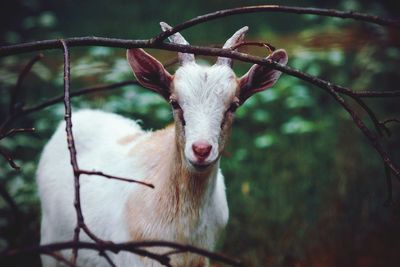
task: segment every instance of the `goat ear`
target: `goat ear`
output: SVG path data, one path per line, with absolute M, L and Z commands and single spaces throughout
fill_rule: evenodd
M 281 72 L 271 68 L 272 67 L 257 65 L 256 64 L 251 67 L 249 71 L 239 79 L 240 94 L 239 98 L 241 103 L 243 103 L 251 96 L 256 93 L 267 89 L 273 86 L 279 78 L 281 74 Z M 280 49 L 273 52 L 268 58 L 281 64 L 286 65 L 288 58 L 286 51 L 282 49 Z
M 142 49 L 127 49 L 127 59 L 132 69 L 135 76 L 140 84 L 145 87 L 151 90 L 156 92 L 168 100 L 170 95 L 170 88 L 173 77 L 164 67 L 160 62 Z

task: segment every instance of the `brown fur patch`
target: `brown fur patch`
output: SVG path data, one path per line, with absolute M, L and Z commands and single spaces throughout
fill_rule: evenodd
M 138 132 L 133 134 L 127 135 L 117 140 L 117 143 L 121 145 L 125 145 L 133 141 L 139 137 L 139 136 L 143 134 L 144 133 L 140 133 Z
M 145 190 L 141 189 L 131 194 L 127 202 L 127 218 L 129 226 L 129 230 L 132 240 L 144 240 L 165 239 L 165 227 L 170 227 L 170 232 L 174 233 L 170 238 L 178 242 L 190 242 L 185 234 L 188 229 L 182 227 L 189 227 L 189 229 L 195 229 L 199 219 L 201 203 L 209 181 L 209 177 L 212 170 L 204 173 L 193 173 L 188 170 L 184 161 L 183 151 L 180 150 L 177 141 L 178 135 L 181 133 L 176 133 L 175 127 L 171 125 L 166 128 L 152 133 L 145 139 L 134 146 L 129 153 L 137 158 L 148 177 L 144 180 L 155 185 L 155 190 Z M 185 218 L 186 221 L 185 226 L 179 222 L 180 218 Z M 155 228 L 147 227 L 152 224 Z

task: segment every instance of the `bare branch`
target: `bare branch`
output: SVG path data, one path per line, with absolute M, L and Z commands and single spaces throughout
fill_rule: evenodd
M 115 263 L 112 261 L 108 254 L 104 251 L 100 251 L 99 254 L 104 257 L 111 267 L 116 267 Z
M 20 73 L 15 86 L 11 89 L 10 93 L 10 97 L 9 112 L 11 114 L 15 113 L 17 107 L 16 106 L 16 99 L 17 95 L 21 88 L 22 84 L 22 83 L 27 75 L 30 71 L 34 64 L 44 57 L 43 54 L 40 53 L 30 60 Z
M 14 128 L 10 130 L 3 135 L 0 135 L 0 139 L 2 139 L 13 135 L 17 133 L 28 132 L 34 132 L 35 130 L 35 128 Z
M 74 232 L 73 242 L 79 242 L 80 229 L 83 229 L 86 234 L 97 243 L 102 244 L 107 242 L 102 240 L 92 233 L 85 223 L 81 207 L 80 196 L 80 172 L 77 160 L 77 155 L 72 128 L 72 115 L 70 99 L 70 58 L 68 45 L 66 41 L 60 40 L 63 48 L 64 58 L 64 97 L 65 115 L 64 117 L 66 124 L 67 142 L 70 155 L 70 162 L 72 167 L 74 178 L 74 191 L 75 195 L 74 206 L 76 211 L 77 219 L 77 223 Z M 74 247 L 73 252 L 72 261 L 73 265 L 76 265 L 78 254 L 78 247 Z M 104 251 L 105 250 L 99 250 L 100 254 L 104 257 L 111 266 L 115 266 L 115 265 Z M 91 91 L 95 90 L 99 90 L 99 88 L 92 89 L 91 87 Z
M 150 40 L 127 40 L 112 38 L 107 38 L 90 36 L 88 37 L 84 37 L 68 38 L 64 40 L 68 42 L 69 47 L 84 46 L 103 46 L 108 47 L 129 48 L 150 47 Z M 0 47 L 0 56 L 6 56 L 10 55 L 30 52 L 42 50 L 55 49 L 62 49 L 61 43 L 59 39 L 55 39 L 51 40 L 47 40 L 23 43 L 15 45 L 4 46 Z
M 140 84 L 136 81 L 131 80 L 133 81 L 125 81 L 111 84 L 107 85 L 99 85 L 91 87 L 83 88 L 70 93 L 70 98 L 98 92 L 106 91 L 119 88 L 124 86 L 131 85 L 138 85 Z M 20 115 L 25 115 L 45 108 L 63 101 L 64 97 L 65 96 L 59 96 L 50 99 L 39 104 L 31 107 L 22 109 Z
M 17 224 L 19 223 L 20 213 L 20 211 L 17 204 L 10 194 L 7 191 L 3 185 L 4 184 L 0 184 L 0 195 L 9 206 L 12 212 L 13 212 L 14 218 Z
M 0 148 L 0 153 L 5 159 L 13 169 L 18 171 L 20 170 L 20 166 L 19 166 L 15 163 L 13 159 L 7 152 Z
M 275 52 L 276 48 L 270 44 L 266 42 L 241 42 L 239 43 L 229 49 L 235 50 L 241 47 L 246 46 L 256 46 L 263 47 L 267 49 L 270 55 L 274 50 Z
M 104 172 L 96 171 L 78 170 L 79 175 L 80 174 L 93 175 L 102 176 L 109 179 L 113 179 L 126 182 L 136 183 L 152 188 L 154 188 L 154 185 L 152 184 L 137 180 L 125 178 L 115 176 L 106 174 L 102 173 Z
M 387 200 L 385 201 L 385 205 L 392 205 L 393 203 L 393 194 L 392 181 L 390 169 L 386 164 L 384 164 L 385 172 L 386 181 L 387 189 L 387 195 L 388 193 Z
M 388 19 L 352 11 L 343 11 L 331 9 L 300 7 L 289 6 L 269 5 L 259 5 L 257 6 L 251 6 L 222 10 L 206 14 L 192 19 L 178 25 L 160 34 L 154 38 L 154 42 L 161 42 L 173 34 L 198 24 L 220 18 L 240 14 L 264 12 L 277 12 L 299 14 L 309 14 L 332 17 L 343 18 L 347 18 L 362 21 L 395 28 L 400 28 L 400 21 L 398 20 Z
M 54 243 L 46 245 L 28 247 L 16 250 L 11 250 L 1 253 L 0 256 L 5 257 L 10 257 L 18 255 L 33 253 L 44 253 L 52 251 L 57 251 L 76 248 L 96 250 L 100 252 L 103 251 L 109 251 L 115 253 L 126 251 L 130 252 L 153 259 L 169 267 L 170 258 L 169 255 L 159 254 L 145 250 L 142 248 L 161 247 L 174 249 L 174 252 L 179 253 L 184 253 L 189 252 L 209 258 L 213 260 L 234 266 L 243 266 L 243 264 L 238 260 L 230 258 L 222 254 L 211 252 L 207 250 L 196 247 L 190 245 L 180 244 L 174 242 L 164 241 L 143 241 L 141 242 L 111 243 L 112 242 L 104 243 L 82 242 L 70 242 Z
M 77 223 L 74 232 L 74 236 L 73 238 L 74 242 L 78 242 L 81 226 L 84 222 L 80 202 L 80 194 L 79 173 L 76 172 L 79 170 L 77 159 L 76 156 L 76 151 L 72 129 L 72 125 L 70 95 L 70 62 L 69 49 L 67 44 L 65 40 L 60 40 L 63 48 L 64 58 L 64 98 L 65 114 L 64 118 L 66 123 L 66 130 L 68 147 L 70 156 L 70 160 L 74 176 L 75 198 L 74 202 L 74 206 L 76 211 L 77 219 Z M 78 254 L 78 249 L 74 247 L 72 261 L 75 266 Z
M 391 119 L 386 119 L 380 122 L 380 123 L 385 125 L 386 124 L 395 122 L 396 123 L 400 123 L 400 119 L 394 118 L 389 118 Z
M 388 128 L 383 124 L 381 124 L 375 114 L 364 101 L 357 97 L 351 95 L 352 98 L 366 111 L 373 123 L 377 132 L 381 138 L 385 135 L 383 135 L 383 130 L 385 131 L 388 136 L 390 136 L 390 132 Z
M 52 257 L 58 261 L 63 263 L 68 266 L 73 267 L 75 267 L 75 265 L 71 262 L 64 258 L 61 254 L 57 252 L 53 252 L 49 251 L 50 252 L 44 252 L 42 253 Z
M 67 39 L 70 47 L 75 46 L 79 46 L 96 45 L 112 47 L 129 48 L 149 47 L 164 40 L 175 33 L 201 23 L 223 17 L 226 17 L 239 14 L 267 12 L 278 12 L 298 14 L 309 14 L 332 17 L 343 18 L 348 18 L 376 24 L 389 27 L 400 28 L 400 24 L 399 20 L 388 19 L 366 14 L 350 11 L 342 11 L 329 9 L 298 7 L 271 5 L 260 5 L 258 6 L 251 6 L 222 10 L 196 17 L 161 33 L 150 40 L 123 40 L 111 38 L 93 37 L 84 37 Z M 44 41 L 34 42 L 0 47 L 0 56 L 29 52 L 48 49 L 63 48 L 59 40 L 46 40 Z

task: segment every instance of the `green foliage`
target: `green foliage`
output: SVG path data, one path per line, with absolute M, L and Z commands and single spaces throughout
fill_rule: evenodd
M 250 99 L 237 112 L 230 144 L 222 160 L 222 168 L 226 178 L 230 220 L 225 234 L 218 247 L 223 253 L 240 258 L 249 266 L 396 266 L 400 236 L 398 210 L 382 206 L 386 196 L 384 171 L 381 160 L 345 112 L 323 90 L 288 75 L 283 75 L 275 87 Z M 198 26 L 184 33 L 188 40 L 200 44 L 222 43 L 235 30 L 247 23 L 250 27 L 249 40 L 263 40 L 288 50 L 290 66 L 305 72 L 354 89 L 395 90 L 399 75 L 398 62 L 400 57 L 398 34 L 376 26 L 366 25 L 348 20 L 281 14 L 254 14 L 232 17 Z M 119 1 L 110 5 L 107 1 L 84 2 L 79 8 L 67 1 L 56 5 L 50 1 L 16 1 L 13 23 L 9 24 L 0 19 L 8 28 L 0 33 L 0 43 L 16 42 L 65 36 L 100 35 L 109 37 L 146 38 L 158 32 L 158 21 L 164 19 L 174 24 L 205 12 L 228 7 L 222 0 L 188 6 L 186 1 L 177 1 L 172 5 L 153 0 L 144 5 Z M 38 242 L 40 210 L 35 181 L 35 171 L 40 152 L 63 116 L 64 106 L 60 104 L 18 120 L 14 126 L 35 127 L 37 132 L 20 134 L 0 141 L 0 146 L 10 151 L 23 170 L 16 172 L 0 157 L 0 184 L 7 189 L 19 207 L 19 216 L 0 197 L 0 249 L 10 246 L 21 246 Z M 171 111 L 162 98 L 138 86 L 127 86 L 118 90 L 73 98 L 73 109 L 94 108 L 115 112 L 140 121 L 145 129 L 159 129 L 172 121 Z M 134 78 L 125 60 L 125 51 L 108 47 L 72 48 L 72 89 L 98 84 L 118 82 Z M 35 65 L 18 96 L 19 102 L 31 105 L 62 93 L 62 59 L 60 51 L 45 51 L 45 59 Z M 15 82 L 20 69 L 29 60 L 31 54 L 0 58 L 0 119 L 4 119 L 8 110 L 8 92 Z M 393 12 L 392 3 L 364 1 L 340 1 L 341 6 L 385 16 Z M 398 99 L 372 99 L 367 102 L 381 119 L 399 116 Z M 389 124 L 393 134 L 389 142 L 394 158 L 399 162 L 399 125 Z M 170 52 L 149 51 L 165 62 L 176 56 Z M 246 47 L 248 53 L 265 57 L 265 50 Z M 249 68 L 248 64 L 236 63 L 235 72 L 242 74 Z M 262 1 L 243 2 L 235 0 L 229 6 L 254 4 Z M 372 124 L 361 109 L 357 110 L 372 130 Z M 398 200 L 398 184 L 395 182 L 395 200 Z M 318 0 L 309 5 L 327 5 Z M 39 264 L 36 256 L 33 264 Z

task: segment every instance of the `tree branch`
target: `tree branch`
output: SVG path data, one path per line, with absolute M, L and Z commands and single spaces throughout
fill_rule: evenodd
M 12 197 L 7 191 L 3 185 L 4 184 L 0 184 L 0 195 L 9 206 L 14 215 L 15 222 L 18 224 L 19 224 L 20 215 L 20 211 L 15 201 Z
M 17 95 L 21 88 L 22 84 L 22 83 L 27 75 L 30 71 L 34 64 L 44 57 L 43 54 L 40 53 L 30 60 L 20 73 L 18 77 L 16 85 L 12 89 L 10 93 L 10 97 L 9 112 L 11 114 L 15 113 L 16 109 L 18 108 L 16 105 L 16 99 Z
M 380 122 L 380 123 L 384 125 L 386 124 L 395 122 L 396 123 L 400 123 L 400 119 L 394 118 L 389 118 L 391 119 L 386 119 Z
M 78 170 L 79 175 L 80 174 L 93 175 L 102 176 L 109 179 L 113 179 L 126 182 L 137 183 L 151 188 L 154 189 L 154 185 L 152 184 L 137 180 L 124 178 L 111 175 L 107 174 L 102 173 L 104 172 L 96 171 Z
M 215 19 L 234 15 L 250 13 L 271 12 L 276 12 L 298 14 L 309 14 L 332 17 L 341 18 L 345 19 L 346 18 L 372 23 L 384 26 L 387 26 L 399 29 L 400 27 L 400 21 L 398 20 L 388 19 L 352 11 L 343 11 L 331 9 L 314 8 L 306 7 L 285 6 L 273 5 L 260 5 L 256 6 L 249 6 L 222 10 L 202 15 L 182 23 L 176 26 L 171 29 L 161 33 L 153 39 L 156 42 L 160 42 L 175 33 L 201 23 L 210 21 Z
M 157 254 L 143 249 L 145 248 L 160 247 L 171 248 L 178 253 L 184 253 L 188 252 L 203 256 L 213 260 L 234 266 L 244 266 L 239 260 L 233 259 L 222 254 L 213 252 L 193 246 L 166 241 L 147 241 L 137 242 L 115 243 L 107 242 L 109 243 L 103 243 L 83 242 L 68 242 L 54 243 L 46 245 L 28 247 L 20 249 L 6 251 L 0 254 L 3 257 L 10 257 L 18 255 L 37 253 L 43 253 L 77 248 L 82 249 L 87 249 L 100 251 L 109 251 L 115 253 L 123 251 L 131 252 L 139 255 L 153 259 L 165 265 L 171 261 L 169 255 L 163 254 Z
M 93 93 L 111 90 L 119 88 L 124 86 L 131 85 L 138 85 L 140 84 L 136 81 L 131 80 L 133 81 L 126 81 L 105 85 L 99 85 L 91 87 L 83 88 L 70 93 L 70 98 L 88 94 Z M 64 98 L 64 96 L 58 96 L 31 107 L 22 109 L 20 115 L 25 115 L 48 107 L 55 104 L 62 102 Z
M 77 160 L 76 155 L 76 151 L 72 129 L 72 125 L 70 95 L 70 62 L 69 49 L 67 43 L 63 40 L 59 40 L 63 47 L 64 59 L 64 98 L 65 114 L 64 118 L 66 123 L 66 129 L 68 148 L 70 156 L 70 160 L 74 177 L 74 206 L 76 211 L 77 223 L 74 232 L 74 236 L 73 238 L 74 242 L 78 242 L 81 226 L 84 222 L 80 202 L 80 192 L 79 173 L 77 172 L 79 169 Z M 78 249 L 74 247 L 73 252 L 72 262 L 75 266 L 78 254 Z
M 0 148 L 0 156 L 1 154 L 4 158 L 14 170 L 18 171 L 20 170 L 20 166 L 19 166 L 15 163 L 13 159 L 7 152 Z
M 28 132 L 34 132 L 35 130 L 35 128 L 12 128 L 14 129 L 10 129 L 9 131 L 2 135 L 0 135 L 0 139 L 2 139 L 13 135 L 17 133 Z

